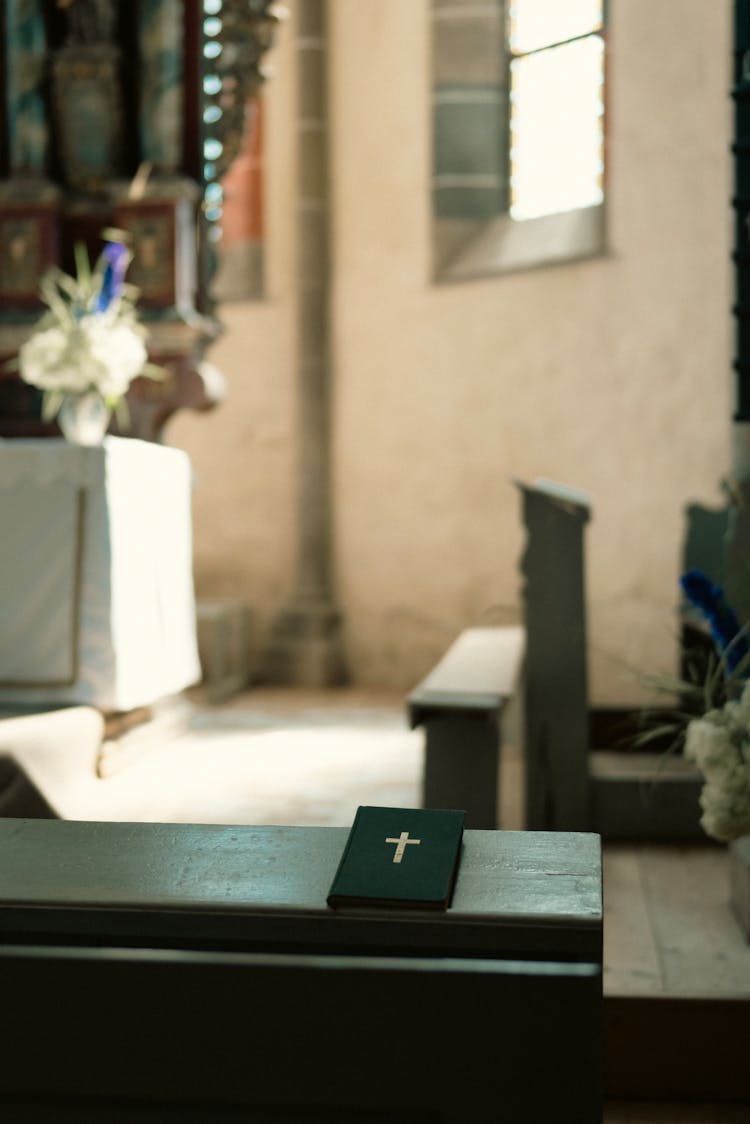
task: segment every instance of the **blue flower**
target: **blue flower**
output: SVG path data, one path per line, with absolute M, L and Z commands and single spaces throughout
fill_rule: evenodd
M 95 312 L 105 312 L 115 298 L 120 296 L 123 286 L 125 274 L 129 260 L 129 252 L 122 243 L 112 242 L 107 244 L 102 252 L 102 259 L 105 263 L 102 285 L 95 304 Z
M 701 611 L 709 624 L 711 635 L 721 658 L 725 662 L 728 672 L 733 672 L 750 651 L 747 638 L 736 614 L 727 601 L 722 589 L 711 581 L 703 571 L 693 569 L 681 576 L 680 583 L 683 591 L 691 603 Z

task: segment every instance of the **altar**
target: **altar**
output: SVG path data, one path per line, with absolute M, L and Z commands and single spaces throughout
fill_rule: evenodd
M 104 711 L 123 711 L 150 705 L 165 696 L 179 692 L 200 679 L 192 566 L 191 465 L 184 451 L 134 439 L 107 437 L 100 447 L 82 447 L 54 438 L 0 440 L 0 704 L 90 704 Z

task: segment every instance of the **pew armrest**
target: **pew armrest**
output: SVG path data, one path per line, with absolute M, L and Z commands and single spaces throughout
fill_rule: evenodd
M 435 715 L 462 714 L 476 716 L 499 717 L 505 705 L 515 692 L 519 681 L 525 645 L 525 630 L 519 626 L 469 628 L 460 634 L 437 664 L 408 696 L 407 709 L 411 728 L 416 728 Z
M 514 695 L 520 674 L 524 651 L 525 633 L 521 627 L 472 628 L 462 632 L 431 672 L 408 696 L 407 707 L 410 728 L 423 727 L 425 740 L 425 760 L 422 797 L 424 807 L 464 808 L 467 826 L 483 829 L 495 829 L 499 824 L 499 803 L 501 735 L 501 718 L 506 705 Z

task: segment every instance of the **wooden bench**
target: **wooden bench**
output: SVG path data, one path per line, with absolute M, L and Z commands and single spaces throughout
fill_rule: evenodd
M 527 1124 L 598 1124 L 601 1118 L 602 939 L 601 846 L 595 835 L 466 831 L 452 905 L 447 911 L 333 911 L 325 899 L 348 836 L 348 828 L 86 823 L 52 820 L 0 820 L 0 993 L 4 999 L 0 1039 L 0 1119 L 38 1124 L 124 1120 L 149 1124 L 336 1122 L 382 1124 L 429 1120 L 439 1124 L 489 1124 L 501 1117 Z
M 468 629 L 406 700 L 411 726 L 423 725 L 426 732 L 424 806 L 462 806 L 475 826 L 498 826 L 498 754 L 502 739 L 502 721 L 515 690 L 520 697 L 525 803 L 525 828 L 532 830 L 594 831 L 609 839 L 703 840 L 699 803 L 702 776 L 681 758 L 658 750 L 635 754 L 632 747 L 640 711 L 589 706 L 583 532 L 591 514 L 588 499 L 581 493 L 549 482 L 519 483 L 527 535 L 521 568 L 524 580 L 524 628 Z
M 524 648 L 524 629 L 512 627 L 472 628 L 463 632 L 429 674 L 409 695 L 407 704 L 410 728 L 423 727 L 425 732 L 425 761 L 423 777 L 423 802 L 425 807 L 459 807 L 465 809 L 467 826 L 478 828 L 499 827 L 499 771 L 503 712 L 517 689 Z
M 0 947 L 5 1019 L 12 1020 L 0 1081 L 0 1112 L 5 1120 L 36 1124 L 85 1121 L 89 1124 L 274 1124 L 338 1122 L 349 1124 L 493 1124 L 501 1118 L 532 1124 L 597 1124 L 601 1120 L 600 1063 L 587 1012 L 596 1012 L 601 981 L 594 966 L 533 964 L 514 968 L 502 962 L 289 955 Z M 481 1030 L 480 1010 L 497 1013 Z
M 531 485 L 518 482 L 527 537 L 522 563 L 527 641 L 526 674 L 524 692 L 524 756 L 527 829 L 595 830 L 608 839 L 703 840 L 698 802 L 703 780 L 680 756 L 666 754 L 661 746 L 652 752 L 636 753 L 633 746 L 641 711 L 589 706 L 585 583 L 584 530 L 591 514 L 588 496 L 545 481 Z

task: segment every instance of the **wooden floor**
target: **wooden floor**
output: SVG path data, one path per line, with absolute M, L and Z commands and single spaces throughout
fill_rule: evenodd
M 603 871 L 604 907 L 605 1085 L 608 1095 L 632 1098 L 684 1097 L 691 1105 L 612 1104 L 605 1119 L 610 1124 L 750 1124 L 750 948 L 730 908 L 727 850 L 719 847 L 640 846 L 605 845 Z
M 750 999 L 750 948 L 730 907 L 729 865 L 726 849 L 718 846 L 622 845 L 609 844 L 604 847 L 603 880 L 605 911 L 605 993 L 611 996 L 634 996 L 658 998 Z

